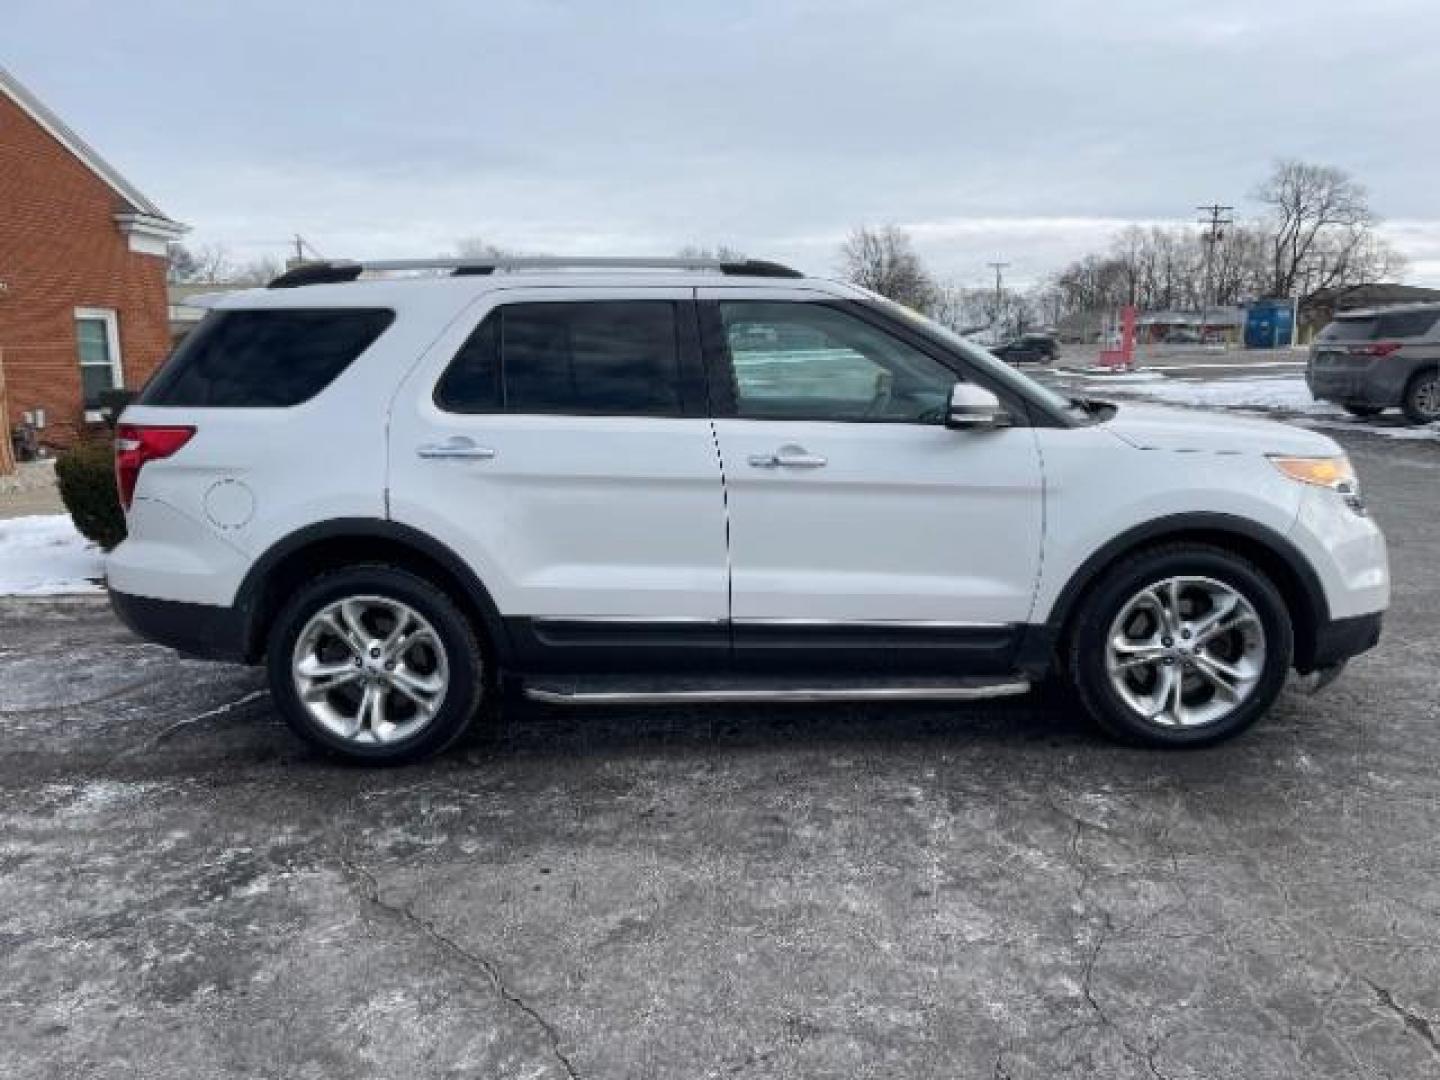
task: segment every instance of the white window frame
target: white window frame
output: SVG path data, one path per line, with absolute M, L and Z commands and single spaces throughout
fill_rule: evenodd
M 114 309 L 83 307 L 75 307 L 74 318 L 77 324 L 80 320 L 102 321 L 106 328 L 107 349 L 114 388 L 121 388 L 125 386 L 118 328 L 118 315 Z M 101 411 L 93 409 L 85 409 L 85 418 L 86 422 L 98 422 L 103 419 Z M 86 364 L 80 356 L 78 329 L 76 330 L 77 364 L 82 368 L 89 366 L 100 366 L 95 364 Z

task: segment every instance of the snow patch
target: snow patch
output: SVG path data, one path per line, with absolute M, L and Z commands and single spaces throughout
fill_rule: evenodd
M 0 521 L 0 595 L 39 596 L 98 592 L 103 591 L 104 557 L 99 548 L 85 540 L 77 531 L 67 514 L 22 517 Z
M 1344 414 L 1337 406 L 1313 399 L 1303 378 L 1284 376 L 1260 376 L 1256 377 L 1203 382 L 1164 378 L 1157 382 L 1148 382 L 1134 393 L 1149 399 L 1171 404 L 1214 409 L 1249 409 L 1282 411 L 1319 416 Z
M 1408 426 L 1394 426 L 1372 421 L 1314 418 L 1302 421 L 1304 426 L 1317 429 L 1355 431 L 1400 440 L 1440 442 L 1440 425 Z

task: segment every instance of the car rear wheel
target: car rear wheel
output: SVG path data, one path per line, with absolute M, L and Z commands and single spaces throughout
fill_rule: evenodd
M 1428 369 L 1413 376 L 1406 388 L 1402 402 L 1403 411 L 1409 421 L 1415 424 L 1427 424 L 1440 420 L 1440 369 Z
M 1069 642 L 1068 664 L 1071 680 L 1090 714 L 1105 731 L 1122 740 L 1152 746 L 1175 747 L 1211 744 L 1241 732 L 1267 711 L 1283 687 L 1292 660 L 1293 632 L 1286 605 L 1271 581 L 1250 562 L 1230 552 L 1203 544 L 1160 547 L 1134 556 L 1115 566 L 1082 602 Z
M 1342 407 L 1345 411 L 1358 418 L 1371 418 L 1378 415 L 1384 411 L 1383 407 L 1365 404 L 1351 403 L 1343 403 Z
M 266 654 L 272 696 L 290 727 L 309 743 L 352 761 L 377 764 L 411 762 L 443 750 L 463 733 L 483 700 L 487 672 L 480 641 L 466 617 L 443 592 L 422 578 L 389 565 L 360 565 L 324 575 L 295 595 L 275 620 Z

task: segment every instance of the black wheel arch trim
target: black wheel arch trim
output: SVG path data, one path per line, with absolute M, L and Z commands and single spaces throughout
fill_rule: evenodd
M 1312 667 L 1321 628 L 1330 623 L 1329 605 L 1318 576 L 1306 558 L 1286 537 L 1265 525 L 1238 516 L 1215 512 L 1188 512 L 1153 519 L 1118 534 L 1095 551 L 1075 571 L 1060 592 L 1045 623 L 1033 625 L 1021 647 L 1021 667 L 1038 665 L 1041 654 L 1047 657 L 1059 644 L 1080 599 L 1106 568 L 1128 553 L 1169 541 L 1195 540 L 1224 546 L 1227 537 L 1261 549 L 1285 568 L 1290 580 L 1275 582 L 1289 604 L 1302 603 L 1306 609 L 1295 623 L 1295 666 L 1303 672 Z M 1235 553 L 1246 556 L 1243 547 Z
M 238 588 L 234 605 L 244 625 L 246 658 L 252 661 L 263 652 L 263 621 L 276 613 L 265 609 L 264 603 L 267 585 L 274 571 L 292 556 L 307 548 L 324 542 L 377 540 L 411 549 L 416 555 L 439 566 L 465 590 L 461 598 L 478 616 L 487 639 L 496 652 L 495 662 L 502 667 L 511 663 L 513 650 L 505 622 L 485 585 L 464 560 L 445 544 L 417 529 L 392 520 L 369 518 L 340 518 L 312 524 L 289 534 L 273 544 L 255 561 Z

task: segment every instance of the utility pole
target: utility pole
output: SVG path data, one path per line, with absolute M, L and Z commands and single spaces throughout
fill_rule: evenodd
M 1003 271 L 1011 264 L 1000 261 L 994 261 L 986 264 L 995 270 L 995 304 L 994 327 L 998 332 L 1003 309 Z
M 1213 267 L 1215 247 L 1223 237 L 1223 230 L 1234 222 L 1230 215 L 1235 207 L 1221 204 L 1212 204 L 1196 207 L 1207 215 L 1197 220 L 1208 229 L 1201 238 L 1205 246 L 1201 320 L 1199 331 L 1203 346 L 1211 299 Z
M 293 236 L 294 252 L 294 258 L 287 260 L 287 268 L 292 268 L 303 264 L 307 261 L 305 253 L 309 251 L 311 258 L 317 261 L 323 261 L 324 257 L 307 241 L 298 233 Z

